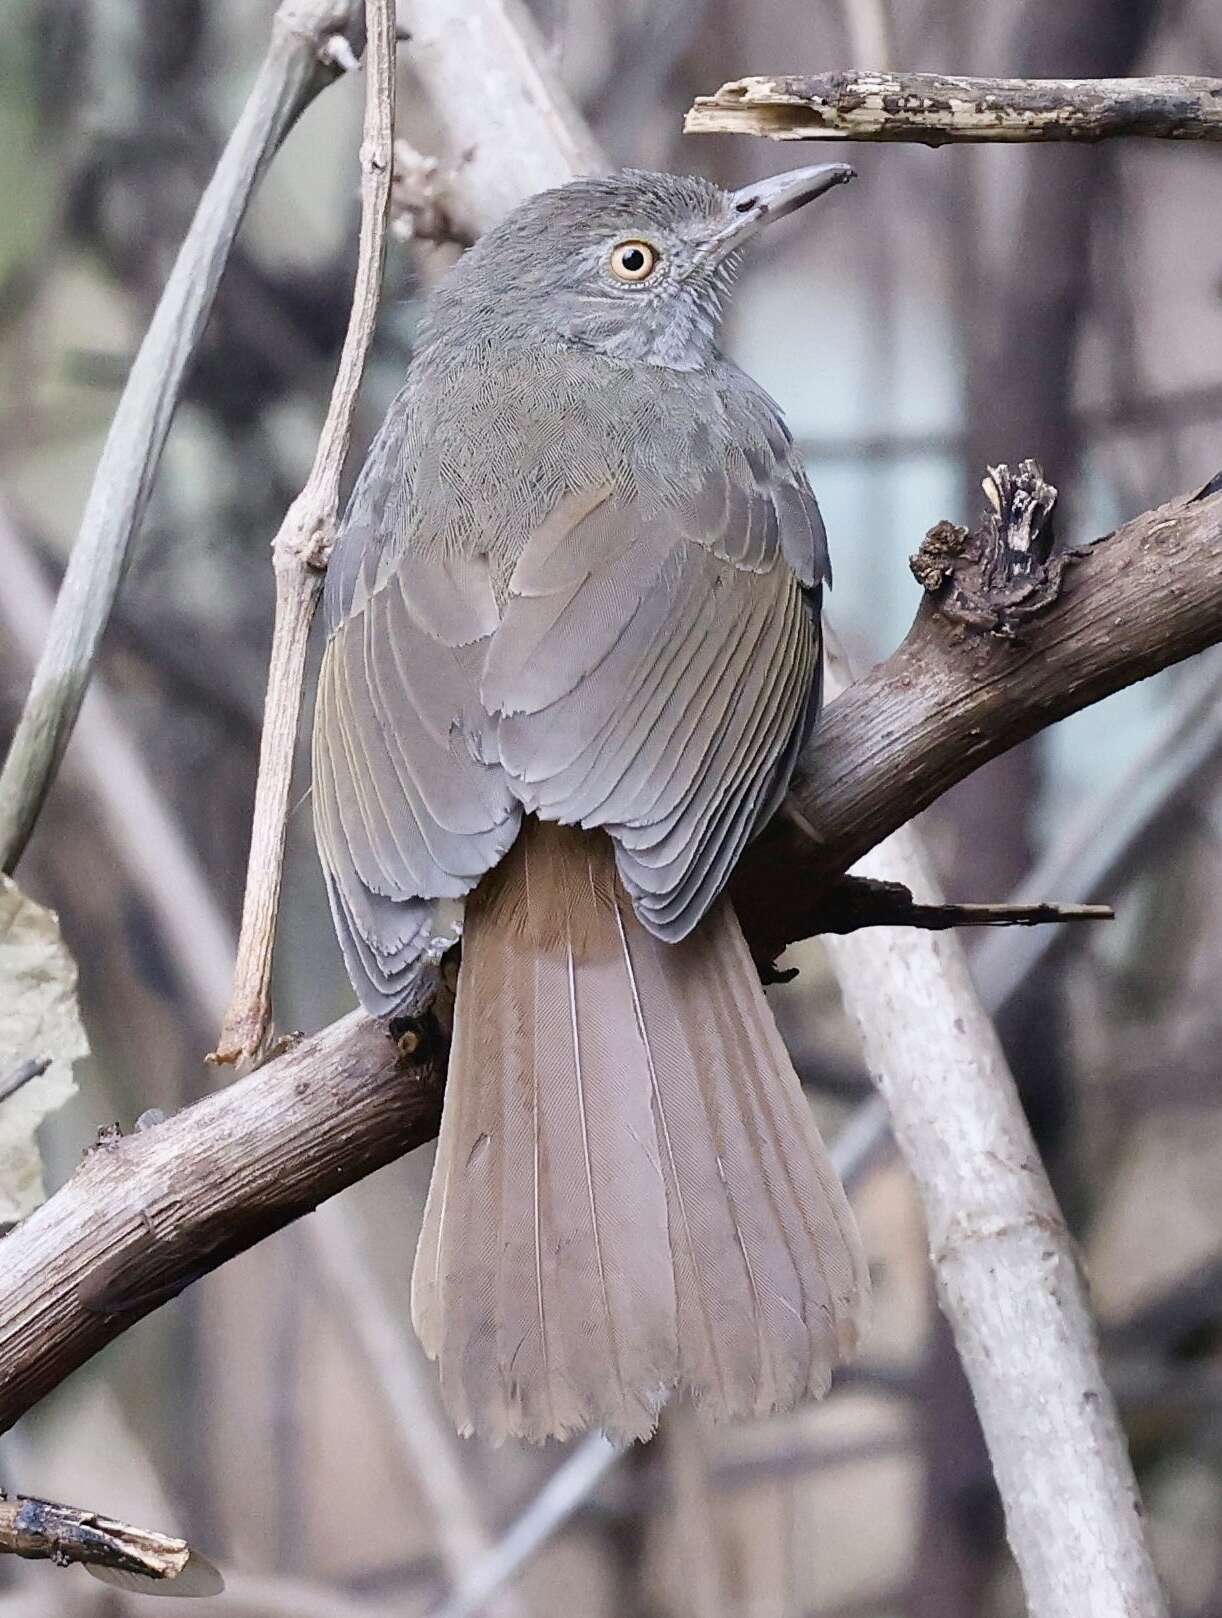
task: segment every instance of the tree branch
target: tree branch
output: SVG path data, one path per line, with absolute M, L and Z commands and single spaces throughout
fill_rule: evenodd
M 759 961 L 772 961 L 791 942 L 815 932 L 825 885 L 974 769 L 1055 721 L 1222 640 L 1222 486 L 1221 482 L 1142 515 L 1069 558 L 1051 558 L 1060 575 L 1035 615 L 1009 633 L 1004 620 L 1016 607 L 999 599 L 997 625 L 991 632 L 945 616 L 939 605 L 949 595 L 971 591 L 973 540 L 963 530 L 940 524 L 926 543 L 920 567 L 933 586 L 902 646 L 828 706 L 799 765 L 788 802 L 794 812 L 778 816 L 746 853 L 731 884 L 736 906 Z
M 563 88 L 532 16 L 519 0 L 400 0 L 399 16 L 412 41 L 408 58 L 453 177 L 446 194 L 446 211 L 461 239 L 473 239 L 532 193 L 565 183 L 580 174 L 603 172 L 610 165 Z
M 698 97 L 685 117 L 685 133 L 747 133 L 775 140 L 904 141 L 939 146 L 947 143 L 1085 141 L 1136 136 L 1183 140 L 1222 141 L 1222 79 L 1178 76 L 1140 78 L 1043 80 L 952 77 L 927 73 L 840 72 L 803 76 L 749 77 L 723 84 L 712 96 Z
M 1115 913 L 1109 905 L 1042 902 L 1016 903 L 918 903 L 909 888 L 899 881 L 883 881 L 848 875 L 828 886 L 820 899 L 817 930 L 821 934 L 845 934 L 878 926 L 905 927 L 932 932 L 967 927 L 1032 927 L 1069 922 L 1112 920 Z
M 89 1151 L 68 1183 L 0 1243 L 0 1425 L 7 1426 L 99 1348 L 192 1282 L 362 1177 L 435 1135 L 439 1122 L 445 1051 L 440 1039 L 421 1038 L 406 1058 L 383 1028 L 354 1013 L 260 1069 L 152 1128 L 105 1141 Z
M 438 1124 L 445 1065 L 445 1008 L 441 1006 L 393 1040 L 376 1024 L 356 1013 L 158 1126 L 92 1151 L 66 1185 L 0 1242 L 0 1430 L 6 1427 L 115 1336 L 199 1277 L 361 1177 L 433 1137 Z M 1222 489 L 1185 498 L 1137 519 L 1089 550 L 1064 571 L 1062 592 L 1025 623 L 1017 641 L 944 619 L 935 599 L 925 603 L 905 644 L 890 658 L 830 704 L 805 758 L 795 802 L 803 825 L 788 818 L 748 856 L 755 869 L 738 899 L 758 959 L 771 959 L 782 944 L 820 929 L 819 895 L 864 851 L 1004 746 L 1222 637 Z M 769 907 L 784 902 L 784 925 L 778 934 Z M 752 883 L 765 884 L 774 898 L 755 895 Z
M 50 1560 L 60 1566 L 79 1564 L 90 1570 L 112 1570 L 151 1593 L 204 1596 L 220 1593 L 224 1582 L 215 1568 L 180 1538 L 139 1528 L 93 1512 L 33 1497 L 0 1493 L 0 1552 L 34 1560 Z
M 336 75 L 334 41 L 359 38 L 360 9 L 354 0 L 284 0 L 275 15 L 268 51 L 243 111 L 201 201 L 125 385 L 100 458 L 57 602 L 51 628 L 0 778 L 0 868 L 11 873 L 23 851 L 76 720 L 133 540 L 141 522 L 180 391 L 212 308 L 217 286 L 251 195 L 280 142 L 313 96 Z
M 271 1029 L 270 989 L 273 951 L 281 888 L 290 790 L 310 626 L 321 593 L 323 574 L 337 532 L 341 476 L 348 452 L 358 393 L 376 322 L 382 276 L 393 169 L 397 38 L 394 0 L 367 0 L 366 98 L 361 153 L 361 218 L 359 252 L 351 313 L 328 410 L 309 478 L 287 513 L 272 545 L 276 604 L 243 909 L 232 995 L 212 1060 L 224 1064 L 257 1058 Z
M 959 939 L 864 932 L 827 941 L 847 1011 L 857 1024 L 869 1068 L 886 1101 L 897 1143 L 920 1191 L 940 1303 L 952 1326 L 1005 1508 L 1008 1540 L 1020 1570 L 1028 1610 L 1039 1618 L 1077 1618 L 1090 1609 L 1159 1618 L 1167 1611 L 1137 1520 L 1140 1504 L 1114 1401 L 1102 1377 L 1094 1329 L 1072 1242 L 1045 1173 L 996 1033 L 972 982 Z M 870 853 L 864 865 L 871 876 L 936 891 L 916 828 L 906 825 Z

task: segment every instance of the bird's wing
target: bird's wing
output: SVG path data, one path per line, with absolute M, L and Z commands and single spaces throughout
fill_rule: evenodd
M 404 530 L 407 488 L 399 466 L 404 411 L 392 411 L 361 476 L 329 571 L 324 606 L 328 635 L 320 672 L 313 738 L 314 815 L 317 841 L 346 965 L 365 1006 L 376 1014 L 390 1014 L 403 1002 L 418 962 L 440 939 L 434 901 L 462 896 L 502 856 L 515 837 L 521 809 L 498 765 L 481 762 L 478 684 L 489 640 L 500 619 L 486 559 L 398 554 L 395 543 Z
M 719 893 L 747 839 L 778 805 L 801 742 L 818 661 L 818 593 L 825 553 L 817 508 L 800 468 L 790 457 L 744 456 L 711 466 L 691 490 L 655 506 L 609 487 L 571 498 L 532 536 L 515 568 L 502 621 L 492 638 L 481 685 L 481 704 L 496 721 L 495 748 L 522 804 L 545 819 L 606 828 L 615 843 L 618 869 L 643 924 L 661 938 L 678 939 L 690 931 Z

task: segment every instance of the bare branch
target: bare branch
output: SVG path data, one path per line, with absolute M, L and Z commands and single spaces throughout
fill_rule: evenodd
M 160 1124 L 92 1148 L 67 1184 L 3 1240 L 0 1282 L 0 1425 L 6 1426 L 100 1347 L 195 1280 L 353 1182 L 436 1134 L 445 1056 L 440 1039 L 424 1039 L 406 1060 L 384 1029 L 355 1013 L 242 1079 Z
M 224 267 L 251 194 L 280 142 L 305 106 L 335 74 L 326 47 L 336 37 L 348 38 L 359 27 L 354 0 L 285 0 L 275 15 L 268 51 L 244 109 L 201 201 L 130 373 L 104 445 L 56 605 L 54 619 L 0 778 L 0 868 L 10 872 L 20 858 L 72 731 L 124 571 L 132 539 L 139 528 L 182 384 L 203 332 Z
M 361 219 L 359 253 L 351 314 L 327 414 L 308 481 L 289 509 L 272 545 L 276 585 L 276 607 L 242 918 L 232 995 L 212 1060 L 224 1064 L 257 1058 L 271 1029 L 270 987 L 273 951 L 280 896 L 293 761 L 301 703 L 309 631 L 338 524 L 340 480 L 348 452 L 358 393 L 377 318 L 392 180 L 395 108 L 396 32 L 394 0 L 367 0 L 366 98 L 361 156 Z
M 162 1593 L 208 1595 L 219 1593 L 224 1584 L 218 1572 L 182 1539 L 133 1526 L 87 1510 L 22 1495 L 7 1496 L 0 1492 L 0 1552 L 27 1559 L 52 1561 L 59 1566 L 80 1564 L 104 1577 L 107 1570 L 119 1576 L 114 1582 Z
M 1114 911 L 1108 905 L 1041 902 L 1019 903 L 917 903 L 909 889 L 899 882 L 881 882 L 858 876 L 846 876 L 828 887 L 819 902 L 818 931 L 822 934 L 847 934 L 867 927 L 896 926 L 936 931 L 969 927 L 1033 927 L 1068 922 L 1114 920 Z
M 31 1081 L 42 1076 L 51 1065 L 52 1058 L 47 1055 L 24 1060 L 6 1074 L 0 1075 L 0 1103 L 8 1099 Z
M 1176 76 L 1123 79 L 1032 80 L 953 77 L 927 73 L 841 72 L 804 76 L 750 77 L 723 84 L 712 96 L 698 97 L 685 117 L 685 133 L 741 133 L 777 140 L 902 141 L 938 146 L 958 142 L 1004 142 L 1094 141 L 1122 136 L 1215 141 L 1222 139 L 1222 79 Z
M 452 172 L 452 184 L 447 186 L 447 212 L 462 238 L 473 238 L 532 193 L 564 183 L 579 174 L 604 171 L 609 165 L 549 64 L 548 52 L 526 7 L 516 0 L 400 0 L 400 18 L 411 39 L 410 61 Z
M 887 1102 L 897 1142 L 921 1192 L 938 1290 L 972 1389 L 1005 1509 L 1009 1542 L 1021 1572 L 1029 1611 L 1040 1618 L 1076 1618 L 1093 1608 L 1155 1618 L 1167 1612 L 1144 1542 L 1136 1486 L 1115 1406 L 1102 1375 L 1089 1307 L 1068 1233 L 1044 1171 L 992 1024 L 976 995 L 958 939 L 865 932 L 827 942 L 846 1006 L 857 1023 L 868 1065 Z M 865 867 L 876 877 L 933 888 L 917 832 L 906 826 L 869 855 Z
M 1004 626 L 1015 605 L 998 596 L 995 632 L 948 620 L 939 608 L 942 596 L 971 586 L 973 543 L 961 529 L 935 528 L 941 577 L 937 596 L 928 596 L 902 646 L 828 706 L 799 765 L 785 815 L 777 817 L 741 860 L 731 889 L 758 960 L 774 960 L 787 944 L 810 934 L 827 883 L 981 764 L 1057 720 L 1222 640 L 1222 489 L 1208 488 L 1148 512 L 1075 554 L 1052 597 L 1013 635 Z M 960 536 L 960 558 L 949 557 L 948 534 Z

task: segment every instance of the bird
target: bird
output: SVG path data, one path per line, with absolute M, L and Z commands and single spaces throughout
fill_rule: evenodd
M 853 177 L 845 164 L 803 168 L 730 191 L 702 178 L 632 170 L 581 179 L 529 198 L 475 243 L 428 295 L 405 379 L 357 477 L 328 571 L 312 751 L 315 835 L 342 955 L 361 1004 L 378 1019 L 417 1016 L 434 994 L 443 957 L 462 940 L 442 1122 L 412 1279 L 412 1319 L 458 1431 L 490 1441 L 562 1439 L 592 1427 L 621 1444 L 649 1436 L 667 1399 L 686 1396 L 714 1421 L 761 1416 L 823 1394 L 862 1333 L 870 1284 L 858 1230 L 768 1006 L 725 887 L 742 849 L 777 810 L 820 705 L 820 592 L 830 577 L 824 524 L 780 407 L 718 347 L 720 313 L 745 245 L 762 229 Z

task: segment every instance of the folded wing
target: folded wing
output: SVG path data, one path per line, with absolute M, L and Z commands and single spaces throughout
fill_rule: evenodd
M 803 737 L 818 663 L 818 600 L 822 528 L 805 480 L 788 468 L 753 469 L 744 459 L 739 466 L 713 466 L 698 488 L 680 498 L 650 505 L 609 488 L 572 499 L 531 537 L 509 581 L 509 598 L 484 664 L 480 703 L 496 722 L 496 751 L 522 805 L 544 819 L 606 828 L 615 843 L 618 869 L 642 922 L 658 937 L 678 940 L 691 930 L 721 891 L 746 840 L 779 803 Z

